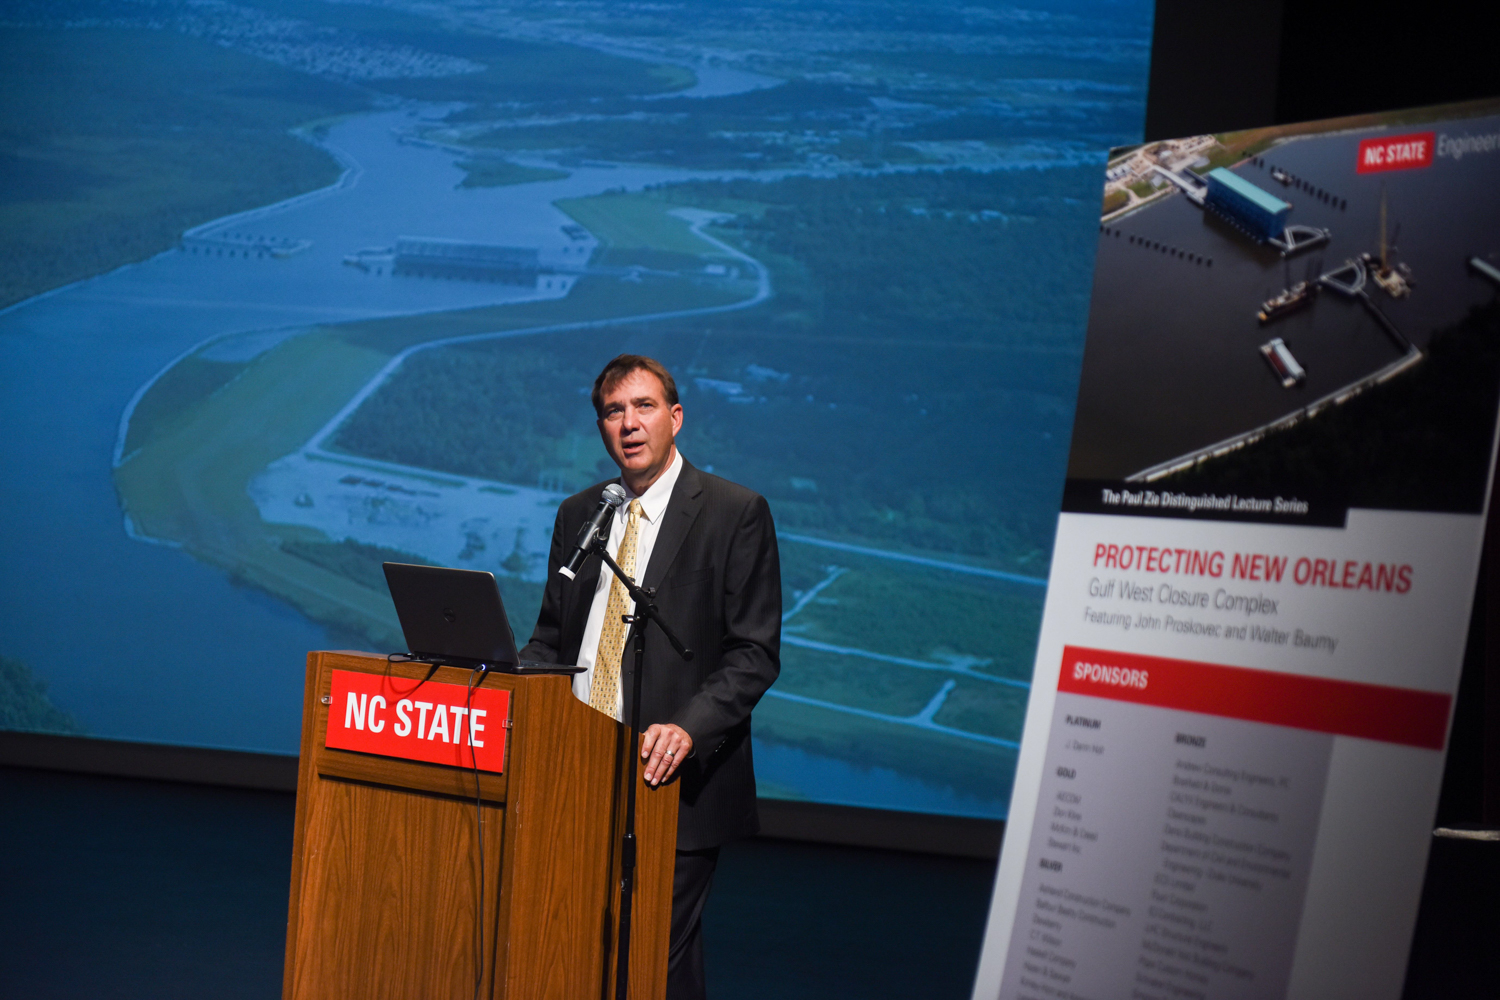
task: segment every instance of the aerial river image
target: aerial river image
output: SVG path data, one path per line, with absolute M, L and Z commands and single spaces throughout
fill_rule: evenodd
M 572 8 L 547 5 L 85 0 L 13 7 L 0 22 L 5 128 L 0 130 L 0 373 L 6 490 L 0 491 L 1 727 L 295 754 L 307 650 L 404 650 L 380 567 L 387 559 L 493 571 L 518 636 L 530 634 L 558 502 L 610 473 L 587 394 L 595 371 L 622 350 L 656 355 L 676 373 L 687 418 L 678 444 L 688 460 L 765 494 L 777 523 L 784 572 L 783 672 L 754 715 L 761 794 L 895 809 L 1003 817 L 1025 705 L 1079 378 L 1107 150 L 1140 140 L 1152 5 L 898 3 Z M 1215 256 L 1214 282 L 1233 278 L 1228 236 L 1180 196 L 1118 222 L 1120 230 Z M 1299 351 L 1310 381 L 1351 379 L 1398 354 L 1349 320 L 1352 352 Z M 1426 253 L 1415 204 L 1391 187 L 1403 254 Z M 1371 229 L 1369 197 L 1328 223 L 1298 205 L 1298 218 L 1354 237 Z M 1414 337 L 1452 319 L 1415 298 L 1389 314 Z M 1175 454 L 1176 438 L 1096 474 L 1118 476 Z M 1320 161 L 1291 144 L 1277 163 L 1316 180 Z M 1206 269 L 1184 264 L 1178 307 L 1189 314 Z M 1274 261 L 1242 278 L 1253 300 L 1282 279 Z M 1123 236 L 1099 252 L 1129 258 Z

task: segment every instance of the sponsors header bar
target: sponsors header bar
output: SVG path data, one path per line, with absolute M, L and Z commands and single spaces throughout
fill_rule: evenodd
M 1444 748 L 1451 698 L 1448 694 L 1070 646 L 1065 646 L 1058 691 L 1325 733 L 1436 750 Z

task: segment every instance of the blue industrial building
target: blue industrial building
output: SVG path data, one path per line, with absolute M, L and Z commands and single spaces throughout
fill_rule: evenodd
M 1206 174 L 1208 187 L 1205 204 L 1256 239 L 1264 241 L 1280 235 L 1285 229 L 1292 206 L 1225 168 L 1217 168 Z

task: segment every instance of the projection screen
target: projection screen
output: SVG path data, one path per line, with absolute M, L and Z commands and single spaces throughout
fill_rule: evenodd
M 663 2 L 650 5 L 282 0 L 11 2 L 0 16 L 0 407 L 6 487 L 0 494 L 0 559 L 6 626 L 0 637 L 0 727 L 294 754 L 307 649 L 404 649 L 379 566 L 389 559 L 495 572 L 518 635 L 531 632 L 559 499 L 613 472 L 594 429 L 588 387 L 605 360 L 624 350 L 657 356 L 677 374 L 686 415 L 679 448 L 691 462 L 764 493 L 778 524 L 785 596 L 783 675 L 754 714 L 762 795 L 980 817 L 1003 817 L 1023 718 L 1074 409 L 1106 150 L 1140 140 L 1152 14 L 1150 2 Z

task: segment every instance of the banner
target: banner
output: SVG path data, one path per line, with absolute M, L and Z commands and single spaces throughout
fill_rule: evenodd
M 330 703 L 325 747 L 498 773 L 504 772 L 510 711 L 510 690 L 419 680 L 335 669 L 331 677 Z
M 1492 102 L 1177 139 L 1114 151 L 1107 166 L 1095 282 L 1067 479 L 1012 800 L 976 987 L 975 999 L 1398 997 L 1402 989 L 1471 609 L 1492 469 L 1500 382 L 1500 104 Z

